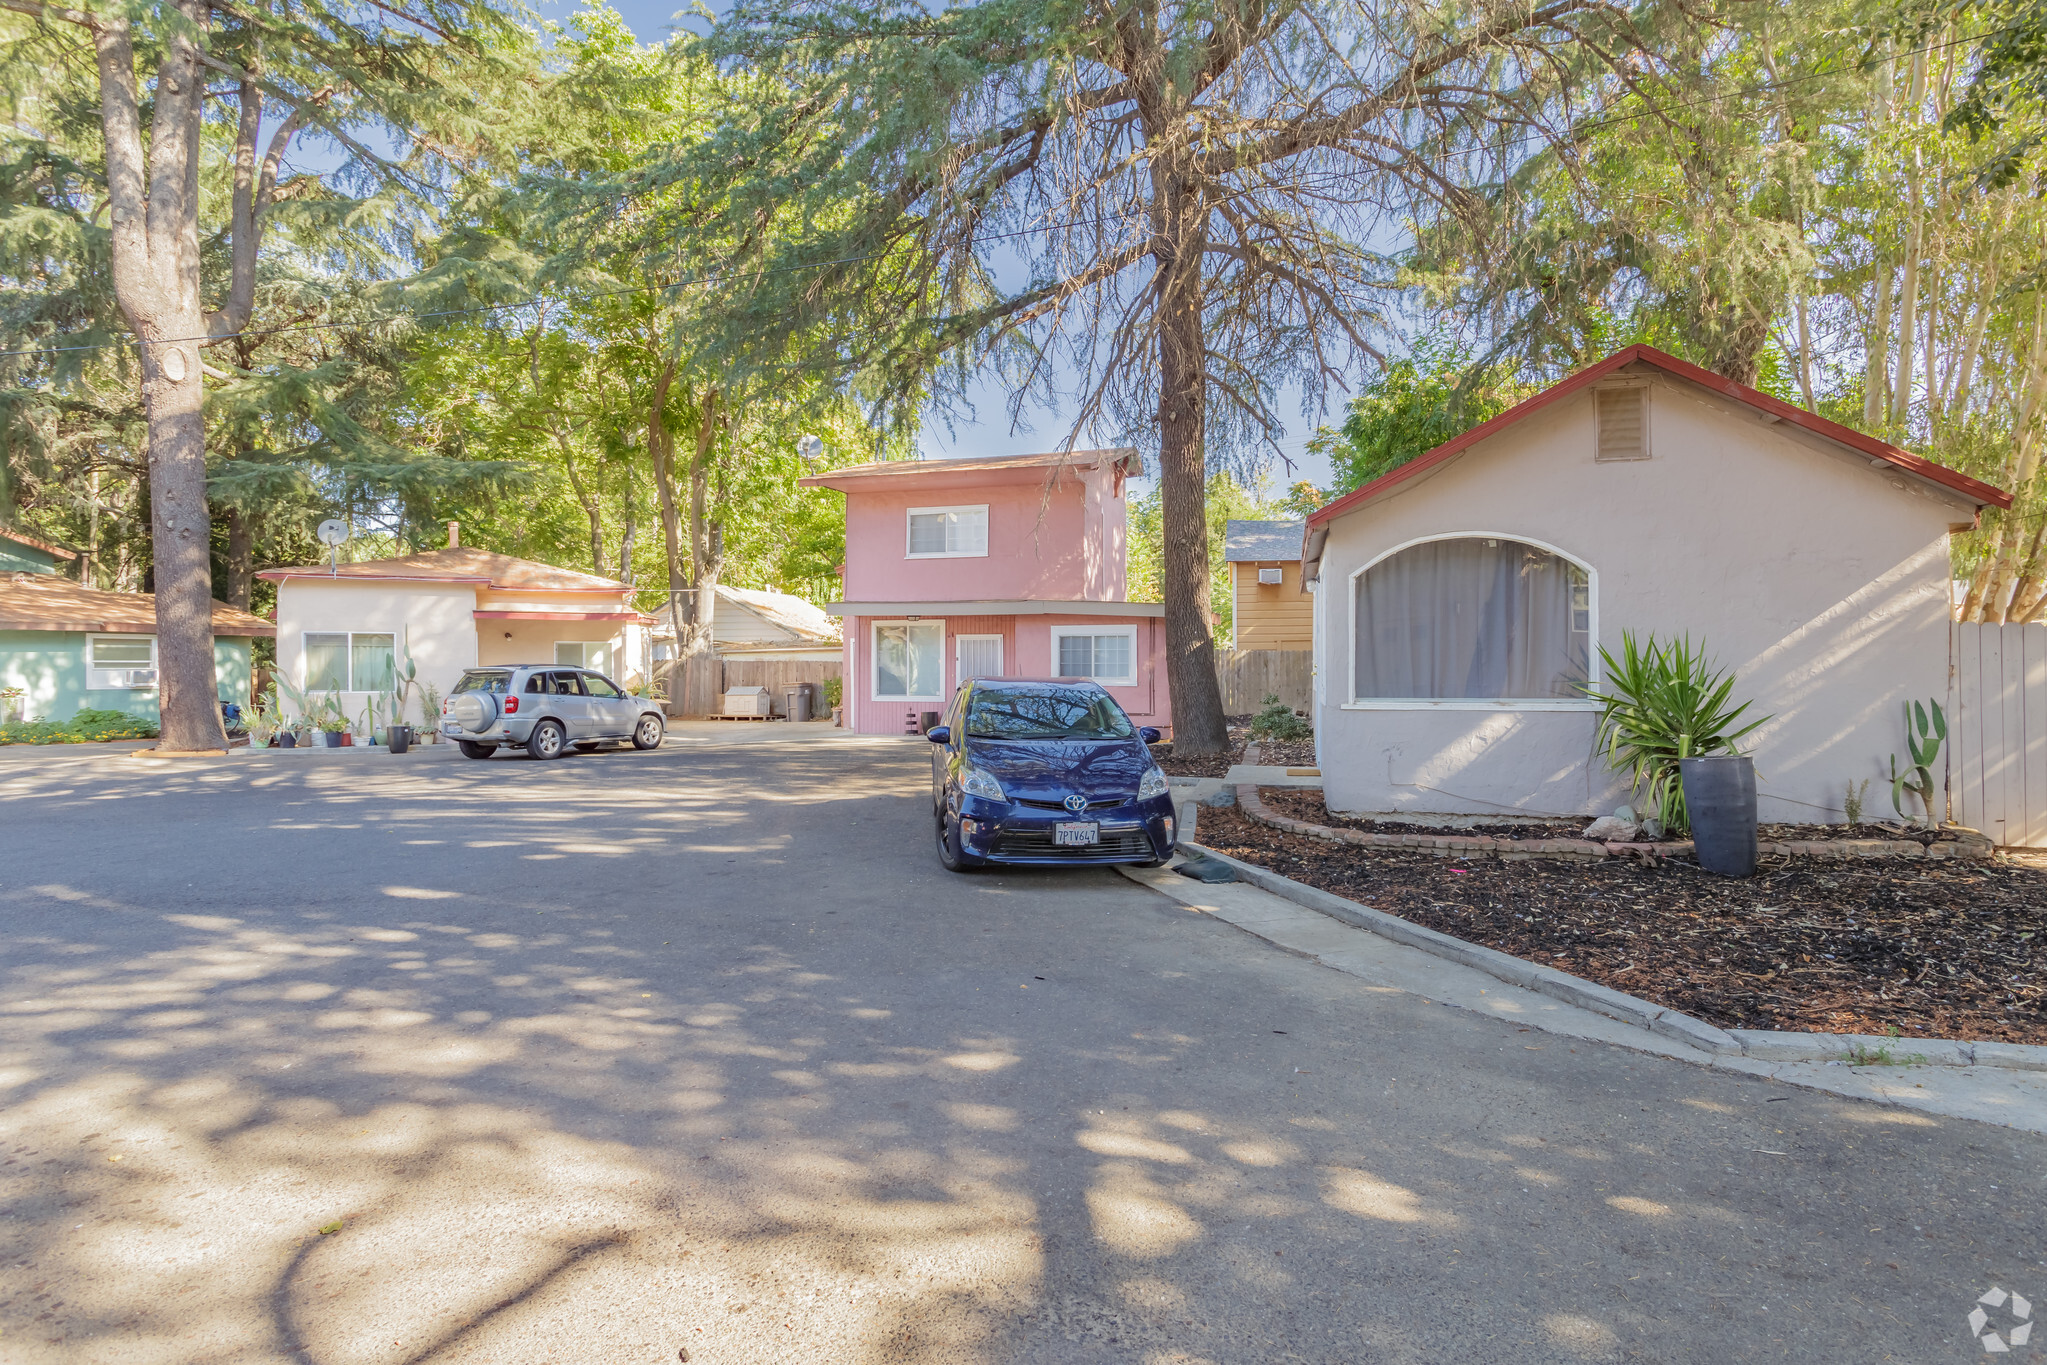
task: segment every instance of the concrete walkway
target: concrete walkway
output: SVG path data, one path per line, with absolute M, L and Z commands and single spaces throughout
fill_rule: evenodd
M 1470 1010 L 1543 1033 L 1610 1044 L 1707 1067 L 1747 1074 L 1834 1094 L 1991 1123 L 2035 1133 L 2047 1133 L 2047 1073 L 1996 1068 L 1919 1065 L 1852 1067 L 1836 1062 L 1769 1062 L 1706 1052 L 1480 972 L 1339 921 L 1245 883 L 1203 884 L 1168 869 L 1126 868 L 1123 873 L 1190 910 L 1219 919 L 1261 939 L 1360 980 L 1369 989 L 1401 991 L 1440 1005 Z

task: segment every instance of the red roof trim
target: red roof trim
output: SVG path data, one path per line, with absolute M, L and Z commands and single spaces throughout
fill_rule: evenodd
M 346 582 L 402 582 L 474 584 L 495 593 L 522 594 L 545 597 L 566 594 L 591 594 L 620 597 L 635 590 L 623 584 L 616 587 L 503 587 L 488 577 L 448 575 L 333 573 L 323 568 L 294 568 L 258 570 L 256 577 L 279 582 L 292 578 Z
M 587 621 L 626 621 L 650 623 L 653 619 L 637 612 L 570 612 L 495 610 L 477 610 L 472 613 L 475 619 Z
M 1455 457 L 1473 444 L 1638 360 L 1921 477 L 1969 496 L 1980 504 L 2009 509 L 2012 495 L 1915 454 L 1839 424 L 1644 344 L 1627 348 L 1555 384 L 1501 414 L 1310 513 L 1307 527 L 1324 526 L 1334 517 L 1388 491 Z
M 10 527 L 0 525 L 0 536 L 20 544 L 24 544 L 64 560 L 76 560 L 78 556 L 77 552 L 65 548 L 42 540 Z

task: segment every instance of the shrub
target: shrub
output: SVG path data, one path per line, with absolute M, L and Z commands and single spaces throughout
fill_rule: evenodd
M 1623 657 L 1618 662 L 1603 646 L 1604 687 L 1585 687 L 1586 694 L 1602 705 L 1595 744 L 1606 752 L 1611 768 L 1630 770 L 1632 795 L 1646 788 L 1649 806 L 1670 833 L 1683 834 L 1691 830 L 1678 767 L 1679 759 L 1738 752 L 1738 742 L 1769 719 L 1765 717 L 1733 728 L 1750 703 L 1727 707 L 1734 680 L 1729 671 L 1710 672 L 1702 647 L 1695 649 L 1688 637 L 1659 645 L 1653 633 L 1639 646 L 1632 633 L 1623 632 Z
M 843 679 L 839 677 L 825 679 L 823 685 L 826 707 L 831 708 L 842 705 L 843 691 Z
M 1276 694 L 1267 694 L 1263 707 L 1250 721 L 1249 732 L 1253 738 L 1281 741 L 1308 739 L 1313 734 L 1310 725 L 1282 702 Z
M 67 721 L 53 721 L 41 718 L 18 724 L 0 726 L 0 744 L 47 744 L 95 742 L 124 739 L 158 738 L 158 722 L 111 710 L 86 708 Z

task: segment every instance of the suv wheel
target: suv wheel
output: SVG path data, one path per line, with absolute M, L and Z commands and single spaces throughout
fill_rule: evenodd
M 549 760 L 560 757 L 565 749 L 567 740 L 564 728 L 558 721 L 547 719 L 536 724 L 526 745 L 528 753 L 536 759 Z
M 466 758 L 475 759 L 487 759 L 495 753 L 496 746 L 458 739 L 457 744 L 461 752 Z
M 664 726 L 659 717 L 649 714 L 641 717 L 634 731 L 632 741 L 635 748 L 639 750 L 651 750 L 659 747 L 664 738 Z

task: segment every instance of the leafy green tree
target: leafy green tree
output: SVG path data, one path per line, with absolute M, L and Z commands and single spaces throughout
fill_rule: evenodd
M 312 131 L 343 147 L 351 172 L 423 195 L 452 156 L 474 151 L 493 112 L 518 99 L 517 74 L 531 46 L 525 33 L 487 0 L 285 0 L 251 9 L 223 0 L 165 0 L 137 5 L 48 6 L 36 0 L 0 0 L 0 7 L 28 18 L 33 26 L 8 49 L 8 82 L 18 89 L 36 85 L 35 72 L 95 71 L 98 141 L 63 156 L 62 229 L 85 260 L 102 308 L 93 309 L 95 340 L 125 327 L 140 348 L 136 369 L 147 432 L 153 583 L 157 604 L 163 747 L 207 749 L 223 743 L 213 670 L 204 351 L 236 340 L 254 315 L 264 236 L 279 199 L 280 172 L 293 139 Z M 229 126 L 231 187 L 217 217 L 209 215 L 202 184 L 208 128 Z M 84 111 L 69 101 L 70 127 L 75 133 Z M 388 157 L 371 148 L 378 140 L 401 148 Z
M 1340 427 L 1319 429 L 1309 447 L 1329 460 L 1335 477 L 1332 491 L 1340 495 L 1369 483 L 1419 455 L 1490 419 L 1534 391 L 1534 385 L 1514 380 L 1503 368 L 1475 366 L 1466 350 L 1425 339 L 1408 354 L 1385 364 L 1349 403 Z

